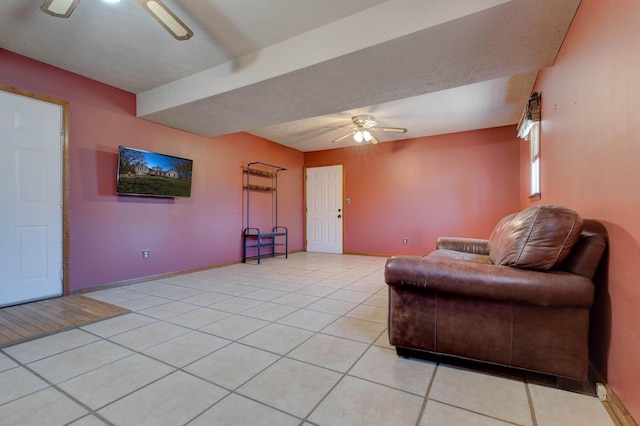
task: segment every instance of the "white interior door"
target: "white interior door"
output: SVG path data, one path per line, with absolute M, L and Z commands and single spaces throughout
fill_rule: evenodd
M 6 92 L 0 90 L 0 183 L 0 201 L 2 205 L 0 212 L 0 306 L 4 306 L 62 295 L 63 290 L 62 263 L 63 238 L 62 226 L 62 106 Z
M 306 168 L 306 236 L 307 244 L 306 248 L 308 252 L 343 253 L 343 207 L 342 203 L 343 191 L 343 165 Z

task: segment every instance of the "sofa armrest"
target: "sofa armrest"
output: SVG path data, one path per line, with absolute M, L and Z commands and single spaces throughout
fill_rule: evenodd
M 542 306 L 589 308 L 593 302 L 594 287 L 592 281 L 582 276 L 560 271 L 551 271 L 543 272 L 490 264 L 461 261 L 444 257 L 429 255 L 425 257 L 403 256 L 395 256 L 388 259 L 385 268 L 385 281 L 388 285 L 397 287 L 402 286 L 439 292 L 458 296 Z
M 476 254 L 489 255 L 489 247 L 488 240 L 482 239 L 447 237 L 441 237 L 437 239 L 436 249 L 444 249 Z

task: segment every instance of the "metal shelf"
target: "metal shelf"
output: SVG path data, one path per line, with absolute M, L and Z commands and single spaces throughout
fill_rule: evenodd
M 288 228 L 278 225 L 278 196 L 277 192 L 278 184 L 278 173 L 286 170 L 286 168 L 261 162 L 252 162 L 247 165 L 247 183 L 246 187 L 247 193 L 247 219 L 246 223 L 247 227 L 243 231 L 243 264 L 250 260 L 257 260 L 258 265 L 261 258 L 266 257 L 284 256 L 288 259 Z M 270 232 L 261 232 L 259 228 L 251 227 L 250 223 L 251 213 L 250 204 L 252 191 L 271 192 L 275 193 L 275 209 L 274 226 Z M 263 185 L 251 184 L 251 175 L 255 175 L 264 178 L 271 178 L 273 186 Z
M 245 228 L 244 235 L 243 263 L 249 260 L 256 260 L 259 264 L 261 258 L 269 256 L 270 257 L 283 256 L 288 257 L 288 231 L 286 227 L 274 227 L 270 233 L 263 233 L 257 228 Z M 255 254 L 249 256 L 247 252 L 255 249 Z

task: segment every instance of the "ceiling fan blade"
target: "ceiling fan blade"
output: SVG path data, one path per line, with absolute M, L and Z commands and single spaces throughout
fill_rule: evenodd
M 371 135 L 371 140 L 370 142 L 375 145 L 379 143 L 379 140 L 373 135 Z
M 161 0 L 138 0 L 139 4 L 157 20 L 172 36 L 178 40 L 188 40 L 193 36 L 193 32 L 164 4 Z
M 356 132 L 354 131 L 350 133 L 349 133 L 338 138 L 332 141 L 332 143 L 336 143 L 341 141 L 349 137 L 354 135 Z
M 382 127 L 381 127 L 374 127 L 374 128 L 370 130 L 385 132 L 405 133 L 407 132 L 407 129 L 405 128 Z
M 44 12 L 55 17 L 68 18 L 79 3 L 79 0 L 45 0 L 40 9 Z

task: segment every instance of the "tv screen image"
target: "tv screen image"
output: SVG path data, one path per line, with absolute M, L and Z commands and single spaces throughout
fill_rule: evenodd
M 162 197 L 191 197 L 191 187 L 193 160 L 122 146 L 118 147 L 118 167 L 116 193 L 120 195 L 128 195 Z

